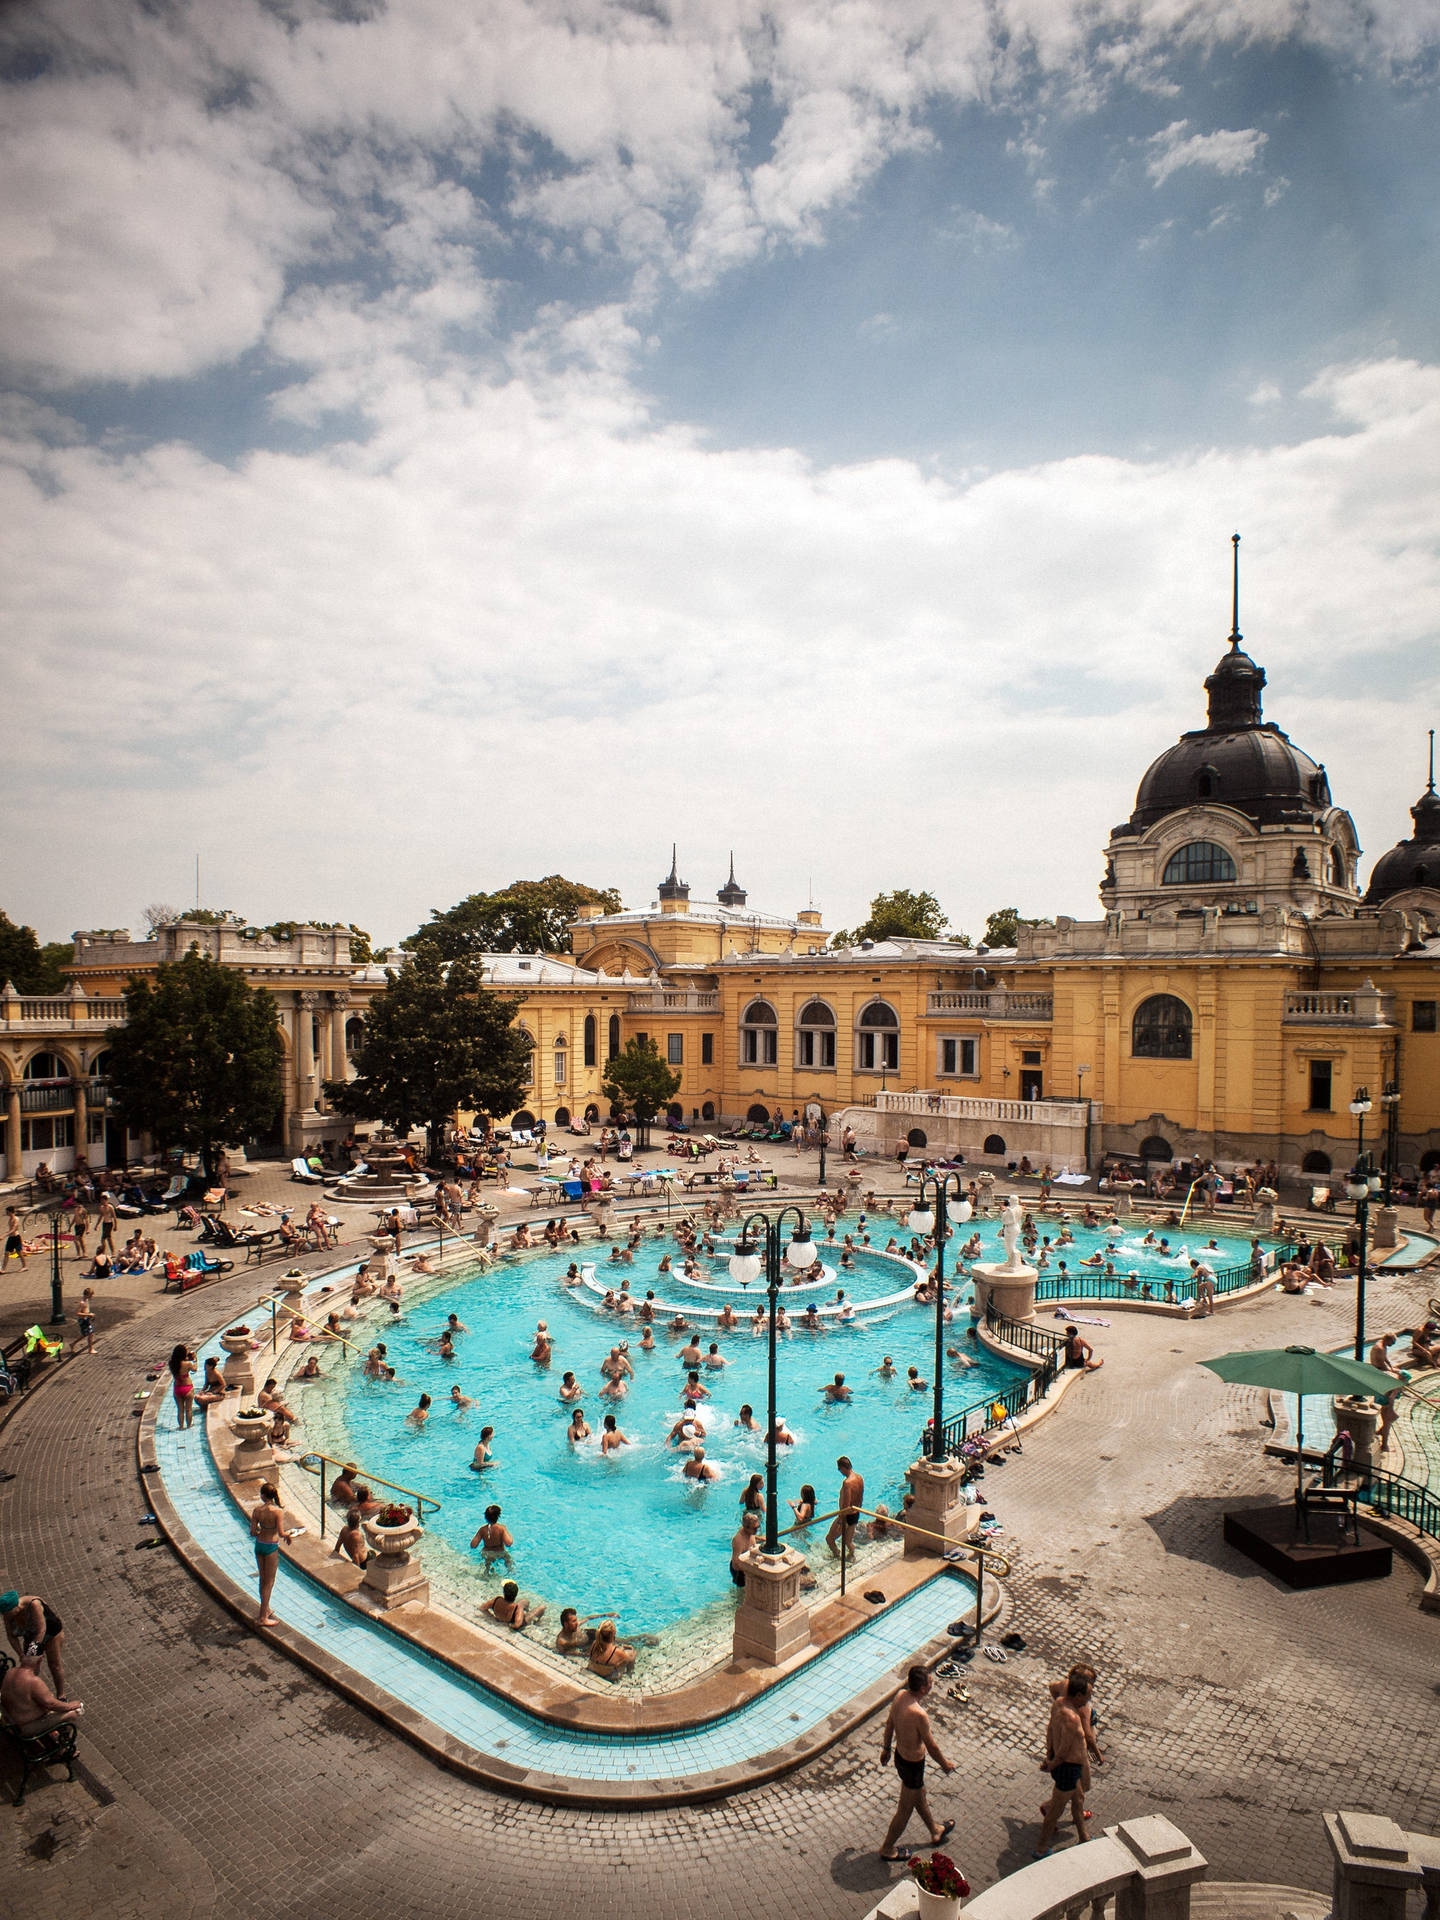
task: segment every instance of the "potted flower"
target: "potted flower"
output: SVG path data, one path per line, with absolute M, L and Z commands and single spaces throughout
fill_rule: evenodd
M 392 1502 L 380 1508 L 376 1514 L 364 1521 L 364 1529 L 372 1545 L 379 1554 L 403 1560 L 422 1537 L 423 1529 L 415 1518 L 413 1510 L 409 1505 Z
M 949 1855 L 936 1851 L 926 1859 L 917 1855 L 911 1862 L 911 1870 L 916 1882 L 920 1920 L 956 1920 L 963 1900 L 970 1893 L 969 1883 Z

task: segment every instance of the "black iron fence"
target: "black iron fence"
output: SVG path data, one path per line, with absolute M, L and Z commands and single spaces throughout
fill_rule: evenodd
M 1036 1284 L 1036 1301 L 1107 1300 L 1142 1300 L 1172 1304 L 1182 1297 L 1194 1297 L 1195 1279 L 1187 1263 L 1182 1274 L 1163 1280 L 1154 1276 L 1105 1275 L 1084 1269 L 1042 1277 Z M 1251 1262 L 1215 1270 L 1216 1297 L 1242 1290 L 1266 1276 L 1257 1273 Z M 1293 1242 L 1275 1247 L 1276 1258 L 1271 1277 L 1281 1264 L 1294 1258 L 1298 1248 Z
M 974 1441 L 1013 1422 L 1047 1393 L 1063 1361 L 1064 1337 L 1030 1323 L 1016 1321 L 995 1311 L 992 1303 L 987 1310 L 986 1325 L 998 1339 L 1035 1357 L 1039 1365 L 1025 1377 L 946 1418 L 941 1430 L 943 1455 L 953 1456 L 965 1453 Z M 928 1453 L 928 1434 L 921 1438 L 920 1451 Z

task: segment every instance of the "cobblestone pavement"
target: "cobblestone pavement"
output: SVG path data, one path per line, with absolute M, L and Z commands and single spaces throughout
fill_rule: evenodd
M 143 1552 L 132 1412 L 145 1368 L 178 1338 L 199 1336 L 260 1291 L 254 1270 L 179 1301 L 137 1296 L 102 1316 L 100 1350 L 41 1387 L 0 1433 L 3 1578 L 48 1596 L 66 1619 L 71 1687 L 86 1700 L 81 1778 L 36 1784 L 22 1809 L 0 1817 L 0 1912 L 35 1920 L 81 1916 L 281 1916 L 494 1913 L 671 1916 L 692 1906 L 715 1920 L 781 1902 L 793 1916 L 860 1916 L 894 1878 L 873 1853 L 894 1798 L 872 1723 L 787 1780 L 709 1807 L 624 1814 L 557 1809 L 499 1798 L 444 1772 L 294 1666 L 214 1604 L 165 1548 Z M 1045 1679 L 1079 1656 L 1096 1662 L 1106 1767 L 1095 1776 L 1096 1827 L 1152 1808 L 1170 1814 L 1209 1858 L 1216 1877 L 1323 1888 L 1329 1874 L 1317 1812 L 1342 1805 L 1387 1812 L 1410 1827 L 1440 1832 L 1440 1620 L 1418 1613 L 1418 1576 L 1400 1560 L 1389 1581 L 1329 1593 L 1291 1594 L 1219 1542 L 1223 1507 L 1287 1493 L 1288 1470 L 1261 1457 L 1261 1395 L 1224 1386 L 1193 1361 L 1238 1345 L 1343 1339 L 1353 1296 L 1341 1287 L 1318 1303 L 1272 1296 L 1193 1325 L 1123 1316 L 1091 1335 L 1106 1360 L 984 1485 L 1015 1566 L 1009 1620 L 1028 1645 L 1004 1666 L 975 1661 L 968 1706 L 941 1701 L 936 1726 L 957 1773 L 935 1783 L 936 1806 L 959 1821 L 954 1848 L 978 1887 L 1027 1862 L 1035 1834 Z M 1371 1324 L 1403 1325 L 1426 1291 L 1424 1277 L 1375 1283 Z M 5 1318 L 25 1307 L 11 1288 Z

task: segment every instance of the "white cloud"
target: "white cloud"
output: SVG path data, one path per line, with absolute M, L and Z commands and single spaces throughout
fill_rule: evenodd
M 1091 912 L 1102 843 L 1149 758 L 1202 714 L 1201 679 L 1220 651 L 1228 616 L 1228 532 L 1241 526 L 1246 639 L 1270 673 L 1269 711 L 1329 767 L 1368 844 L 1389 844 L 1404 824 L 1392 758 L 1372 751 L 1390 719 L 1440 690 L 1414 679 L 1440 594 L 1440 369 L 1396 361 L 1332 369 L 1306 395 L 1329 408 L 1336 428 L 1296 445 L 1141 461 L 1087 456 L 949 484 L 900 459 L 820 468 L 781 448 L 708 449 L 693 433 L 654 423 L 624 368 L 637 342 L 621 313 L 548 319 L 505 374 L 390 383 L 373 442 L 220 466 L 177 444 L 122 458 L 14 423 L 18 456 L 0 478 L 0 556 L 17 637 L 8 684 L 11 908 L 54 933 L 76 919 L 122 922 L 146 896 L 175 890 L 198 841 L 219 897 L 267 917 L 325 909 L 395 936 L 467 888 L 561 865 L 648 899 L 662 844 L 679 834 L 698 890 L 733 840 L 758 903 L 795 906 L 811 873 L 827 911 L 848 920 L 878 886 L 902 882 L 916 803 L 967 822 L 964 854 L 935 845 L 920 877 L 972 926 L 1021 874 L 1032 910 Z M 865 830 L 835 837 L 863 787 Z M 1355 648 L 1366 652 L 1363 692 L 1345 684 Z M 785 833 L 775 835 L 775 778 L 783 783 Z
M 1189 167 L 1207 168 L 1226 176 L 1239 175 L 1249 170 L 1269 137 L 1259 129 L 1223 130 L 1208 134 L 1186 135 L 1187 120 L 1180 118 L 1150 138 L 1148 144 L 1151 150 L 1146 170 L 1157 189 L 1177 171 Z
M 956 207 L 952 209 L 947 224 L 947 231 L 964 245 L 976 253 L 1010 251 L 1020 244 L 1015 228 L 1007 223 L 993 220 L 973 209 Z

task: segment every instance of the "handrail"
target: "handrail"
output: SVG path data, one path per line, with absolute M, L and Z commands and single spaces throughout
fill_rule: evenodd
M 314 1336 L 316 1343 L 337 1341 L 353 1353 L 360 1354 L 363 1350 L 342 1335 L 328 1329 Z M 308 1322 L 312 1316 L 300 1312 L 281 1301 L 276 1300 L 270 1304 L 281 1312 L 288 1314 L 293 1321 Z M 272 1340 L 272 1352 L 277 1344 Z
M 343 1469 L 348 1463 L 315 1449 L 309 1449 L 294 1462 L 304 1471 L 317 1474 L 321 1481 L 319 1505 L 320 1511 L 320 1536 L 324 1539 L 326 1515 L 329 1496 L 324 1484 L 326 1466 L 334 1465 Z M 357 1466 L 357 1474 L 363 1475 L 365 1484 L 377 1484 L 410 1496 L 417 1502 L 417 1518 L 423 1523 L 425 1506 L 430 1506 L 437 1512 L 442 1509 L 442 1503 L 416 1490 L 368 1472 Z M 319 1466 L 311 1467 L 310 1461 L 319 1461 Z
M 881 1520 L 902 1534 L 908 1531 L 940 1543 L 947 1553 L 963 1550 L 973 1554 L 978 1563 L 976 1605 L 975 1644 L 979 1644 L 983 1628 L 982 1611 L 986 1560 L 999 1563 L 998 1578 L 1008 1578 L 1012 1570 L 1005 1556 L 967 1541 L 952 1543 L 944 1536 L 907 1519 L 903 1515 L 881 1514 L 874 1510 L 854 1507 L 813 1515 L 810 1520 L 779 1531 L 778 1538 L 805 1531 L 825 1521 L 838 1518 L 842 1511 Z M 841 1597 L 846 1593 L 848 1550 L 847 1531 L 841 1530 Z

